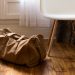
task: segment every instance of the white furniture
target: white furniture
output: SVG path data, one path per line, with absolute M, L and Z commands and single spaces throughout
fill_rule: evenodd
M 52 45 L 55 33 L 56 33 L 56 29 L 58 24 L 56 24 L 56 21 L 59 20 L 75 20 L 75 0 L 40 0 L 41 2 L 40 6 L 41 4 L 41 12 L 44 16 L 49 18 L 55 20 L 54 25 L 53 23 L 52 29 L 50 41 L 49 50 L 48 49 L 49 53 L 48 51 L 49 54 L 52 46 Z
M 41 12 L 42 12 L 44 16 L 49 17 L 55 19 L 65 19 L 67 20 L 70 19 L 68 20 L 75 19 L 75 0 L 40 0 L 41 2 Z

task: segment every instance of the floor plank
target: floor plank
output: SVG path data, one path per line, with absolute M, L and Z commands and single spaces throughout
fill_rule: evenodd
M 75 47 L 72 47 L 72 46 L 61 43 L 55 43 L 52 48 L 51 52 L 50 53 L 50 60 L 51 58 L 53 65 L 54 63 L 54 68 L 57 74 L 55 75 L 75 75 Z

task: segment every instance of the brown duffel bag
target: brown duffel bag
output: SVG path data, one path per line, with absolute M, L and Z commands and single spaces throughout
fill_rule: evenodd
M 29 38 L 28 38 L 23 35 L 24 36 L 20 36 L 16 39 L 13 39 L 12 36 L 17 34 L 14 33 L 9 33 L 4 36 L 1 35 L 0 38 L 0 58 L 7 61 L 17 64 L 24 65 L 24 64 L 28 66 L 28 67 L 32 67 L 38 64 L 40 64 L 38 63 L 45 59 L 46 53 L 46 48 L 45 50 L 44 45 L 43 36 L 41 35 L 34 35 Z

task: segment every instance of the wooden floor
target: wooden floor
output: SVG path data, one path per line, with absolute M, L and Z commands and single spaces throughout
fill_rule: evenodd
M 54 44 L 52 49 L 50 53 L 50 55 L 53 66 L 52 66 L 56 73 L 56 75 L 75 75 L 75 47 L 73 46 L 62 43 L 57 43 L 55 44 Z
M 0 61 L 0 75 L 56 75 L 54 70 L 52 68 L 50 64 L 51 63 L 52 65 L 51 60 L 47 60 L 45 61 L 39 65 L 33 68 L 28 68 L 25 66 L 20 66 L 6 63 L 2 61 Z
M 28 68 L 25 66 L 20 66 L 8 63 L 1 60 L 0 61 L 0 75 L 75 75 L 75 49 L 74 48 L 67 45 L 61 44 L 58 43 L 57 45 L 56 43 L 50 53 L 50 55 L 51 57 L 46 59 L 43 63 L 39 63 L 41 64 L 33 68 Z

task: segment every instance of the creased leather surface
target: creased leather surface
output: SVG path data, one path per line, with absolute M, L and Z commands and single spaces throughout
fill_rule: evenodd
M 7 37 L 9 36 L 5 37 L 0 37 L 0 58 L 2 59 L 13 63 L 22 65 L 25 64 L 30 67 L 37 65 L 40 61 L 44 60 L 44 59 L 46 55 L 46 51 L 44 47 L 44 45 L 43 36 L 41 35 L 34 35 L 29 38 L 25 38 L 27 37 L 20 36 L 17 40 L 12 38 L 13 37 Z

